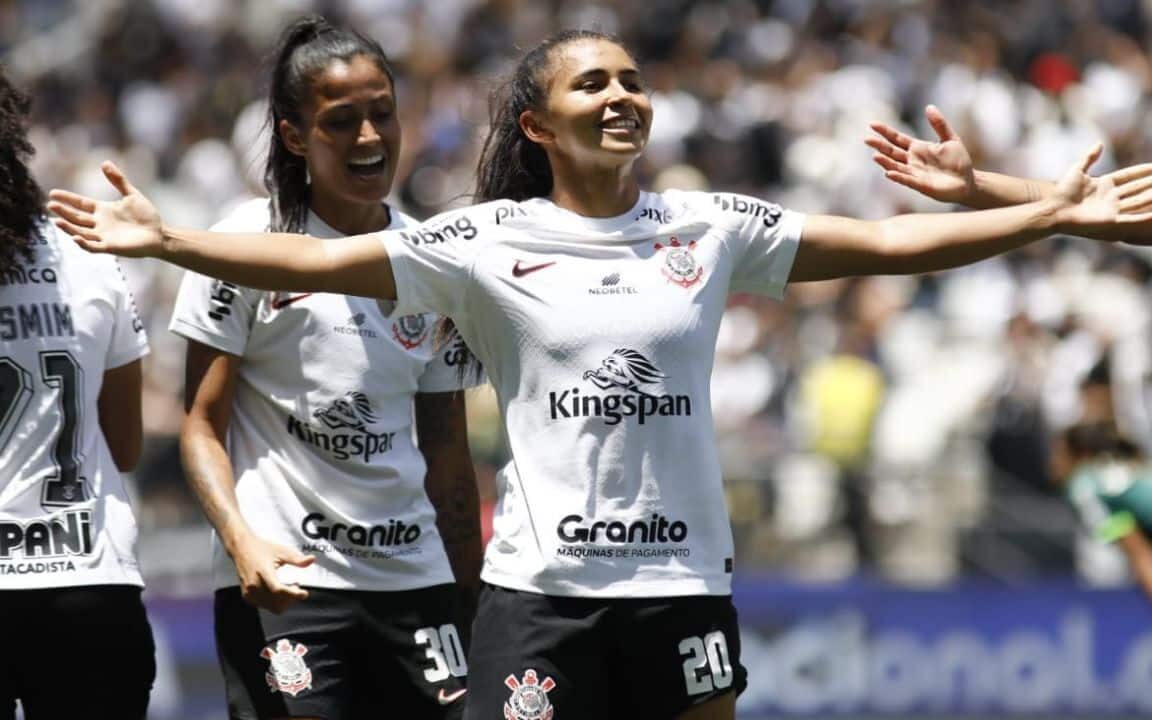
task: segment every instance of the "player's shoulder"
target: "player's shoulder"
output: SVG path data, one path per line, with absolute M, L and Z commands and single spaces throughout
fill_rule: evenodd
M 398 231 L 407 240 L 415 245 L 432 244 L 459 241 L 469 241 L 489 237 L 498 233 L 499 228 L 506 225 L 510 219 L 521 214 L 517 209 L 520 203 L 508 200 L 495 200 L 474 205 L 451 209 L 440 213 L 420 223 L 411 225 Z
M 268 198 L 252 198 L 235 201 L 231 206 L 226 208 L 220 220 L 215 223 L 210 229 L 217 232 L 258 232 L 265 231 L 269 227 L 271 215 L 270 202 Z

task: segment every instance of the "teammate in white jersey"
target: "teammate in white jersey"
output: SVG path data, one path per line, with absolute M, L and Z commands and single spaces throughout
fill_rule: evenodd
M 443 342 L 438 314 L 399 314 L 375 299 L 323 293 L 266 292 L 188 272 L 179 294 L 170 327 L 187 339 L 187 413 L 181 436 L 184 467 L 215 530 L 215 633 L 232 717 L 406 718 L 451 718 L 462 713 L 466 662 L 453 569 L 470 592 L 478 590 L 481 555 L 478 496 L 468 445 L 462 388 L 477 378 L 465 372 L 462 342 Z M 249 232 L 300 230 L 336 243 L 343 235 L 409 227 L 414 222 L 386 203 L 399 158 L 401 134 L 391 69 L 378 43 L 311 16 L 290 24 L 281 37 L 270 87 L 271 142 L 265 180 L 270 197 L 243 204 L 213 229 Z
M 0 622 L 4 646 L 0 653 L 0 718 L 13 718 L 18 699 L 28 720 L 80 717 L 144 718 L 155 673 L 153 637 L 141 598 L 143 583 L 136 557 L 137 527 L 121 474 L 136 467 L 142 440 L 140 359 L 149 349 L 134 303 L 117 263 L 84 253 L 47 221 L 40 190 L 25 164 L 33 149 L 25 136 L 29 98 L 14 87 L 0 68 Z M 60 663 L 71 654 L 90 658 L 102 648 L 116 648 L 117 662 Z
M 872 222 L 791 212 L 759 199 L 729 194 L 641 191 L 635 168 L 651 128 L 652 109 L 636 64 L 618 42 L 597 32 L 573 31 L 550 37 L 521 60 L 497 108 L 477 173 L 480 206 L 440 216 L 417 228 L 352 238 L 337 246 L 303 236 L 220 235 L 165 226 L 147 199 L 111 164 L 105 172 L 125 198 L 105 203 L 64 191 L 52 192 L 59 225 L 90 251 L 152 256 L 249 284 L 395 298 L 404 312 L 437 310 L 451 316 L 491 377 L 502 409 L 511 462 L 500 472 L 498 508 L 482 574 L 486 584 L 474 627 L 467 719 L 616 717 L 730 719 L 745 679 L 729 579 L 734 557 L 707 394 L 715 342 L 726 296 L 736 290 L 780 296 L 788 283 L 873 273 L 920 273 L 961 265 L 1024 245 L 1053 231 L 1076 230 L 1103 235 L 1124 223 L 1152 223 L 1140 193 L 1087 175 L 1099 147 L 1075 165 L 1046 201 L 990 212 L 903 216 Z

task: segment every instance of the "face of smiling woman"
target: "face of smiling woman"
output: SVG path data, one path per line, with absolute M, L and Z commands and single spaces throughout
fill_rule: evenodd
M 621 46 L 608 40 L 590 39 L 572 42 L 555 49 L 548 70 L 552 75 L 547 81 L 547 109 L 525 111 L 521 119 L 522 126 L 530 138 L 539 143 L 551 154 L 556 154 L 576 166 L 617 166 L 634 161 L 644 149 L 651 128 L 652 108 L 635 62 Z
M 311 179 L 312 206 L 322 217 L 334 219 L 358 210 L 372 211 L 378 208 L 391 189 L 400 148 L 401 134 L 393 86 L 387 75 L 369 56 L 359 55 L 347 62 L 333 61 L 312 80 L 309 98 L 301 109 L 303 128 L 282 120 L 279 129 L 287 147 L 294 153 L 305 157 Z

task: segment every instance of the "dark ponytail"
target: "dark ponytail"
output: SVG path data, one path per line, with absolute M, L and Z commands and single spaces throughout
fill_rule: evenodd
M 35 151 L 27 137 L 27 125 L 31 102 L 29 97 L 12 84 L 0 67 L 0 286 L 6 283 L 7 274 L 21 264 L 33 262 L 35 245 L 40 241 L 40 224 L 45 218 L 42 192 L 26 164 Z
M 387 57 L 379 44 L 355 31 L 337 28 L 320 16 L 312 15 L 297 20 L 283 31 L 275 52 L 269 92 L 269 117 L 271 142 L 263 181 L 271 199 L 271 230 L 278 232 L 303 232 L 310 202 L 306 162 L 304 158 L 291 152 L 280 137 L 279 126 L 281 120 L 286 120 L 297 127 L 303 127 L 301 109 L 308 99 L 312 81 L 333 61 L 348 61 L 360 55 L 371 57 L 394 85 L 394 75 Z
M 601 32 L 585 30 L 569 30 L 551 35 L 524 56 L 509 79 L 498 88 L 490 97 L 490 129 L 482 149 L 476 172 L 476 199 L 479 203 L 502 198 L 519 201 L 537 197 L 546 197 L 551 193 L 553 180 L 549 161 L 542 147 L 528 139 L 522 132 L 519 122 L 520 115 L 527 110 L 542 110 L 546 108 L 547 93 L 554 73 L 553 50 L 573 42 L 587 40 L 604 40 L 621 45 L 620 40 Z

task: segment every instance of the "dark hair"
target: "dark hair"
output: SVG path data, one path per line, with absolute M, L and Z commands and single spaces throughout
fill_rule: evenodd
M 334 61 L 347 61 L 362 55 L 370 57 L 395 86 L 394 75 L 387 56 L 377 42 L 353 30 L 336 28 L 321 16 L 313 15 L 296 20 L 283 31 L 275 52 L 269 92 L 269 117 L 271 140 L 263 182 L 270 196 L 271 214 L 270 230 L 280 232 L 303 232 L 310 200 L 305 159 L 291 152 L 280 137 L 279 126 L 281 120 L 286 120 L 298 127 L 302 125 L 301 107 L 306 103 L 314 78 Z
M 0 274 L 5 274 L 22 262 L 33 262 L 35 247 L 41 239 L 41 224 L 45 216 L 41 190 L 26 164 L 35 151 L 27 137 L 27 125 L 31 102 L 30 97 L 11 84 L 0 66 Z
M 1070 454 L 1081 459 L 1094 459 L 1135 460 L 1141 456 L 1140 447 L 1122 435 L 1114 423 L 1109 421 L 1094 421 L 1075 424 L 1064 431 L 1063 437 Z
M 498 199 L 523 200 L 550 195 L 553 182 L 550 164 L 544 149 L 524 136 L 518 118 L 525 110 L 545 110 L 548 89 L 554 70 L 554 50 L 570 43 L 585 40 L 604 40 L 623 46 L 620 40 L 608 34 L 587 30 L 568 30 L 551 35 L 524 56 L 512 74 L 490 97 L 490 128 L 482 149 L 476 172 L 476 201 L 483 202 Z

